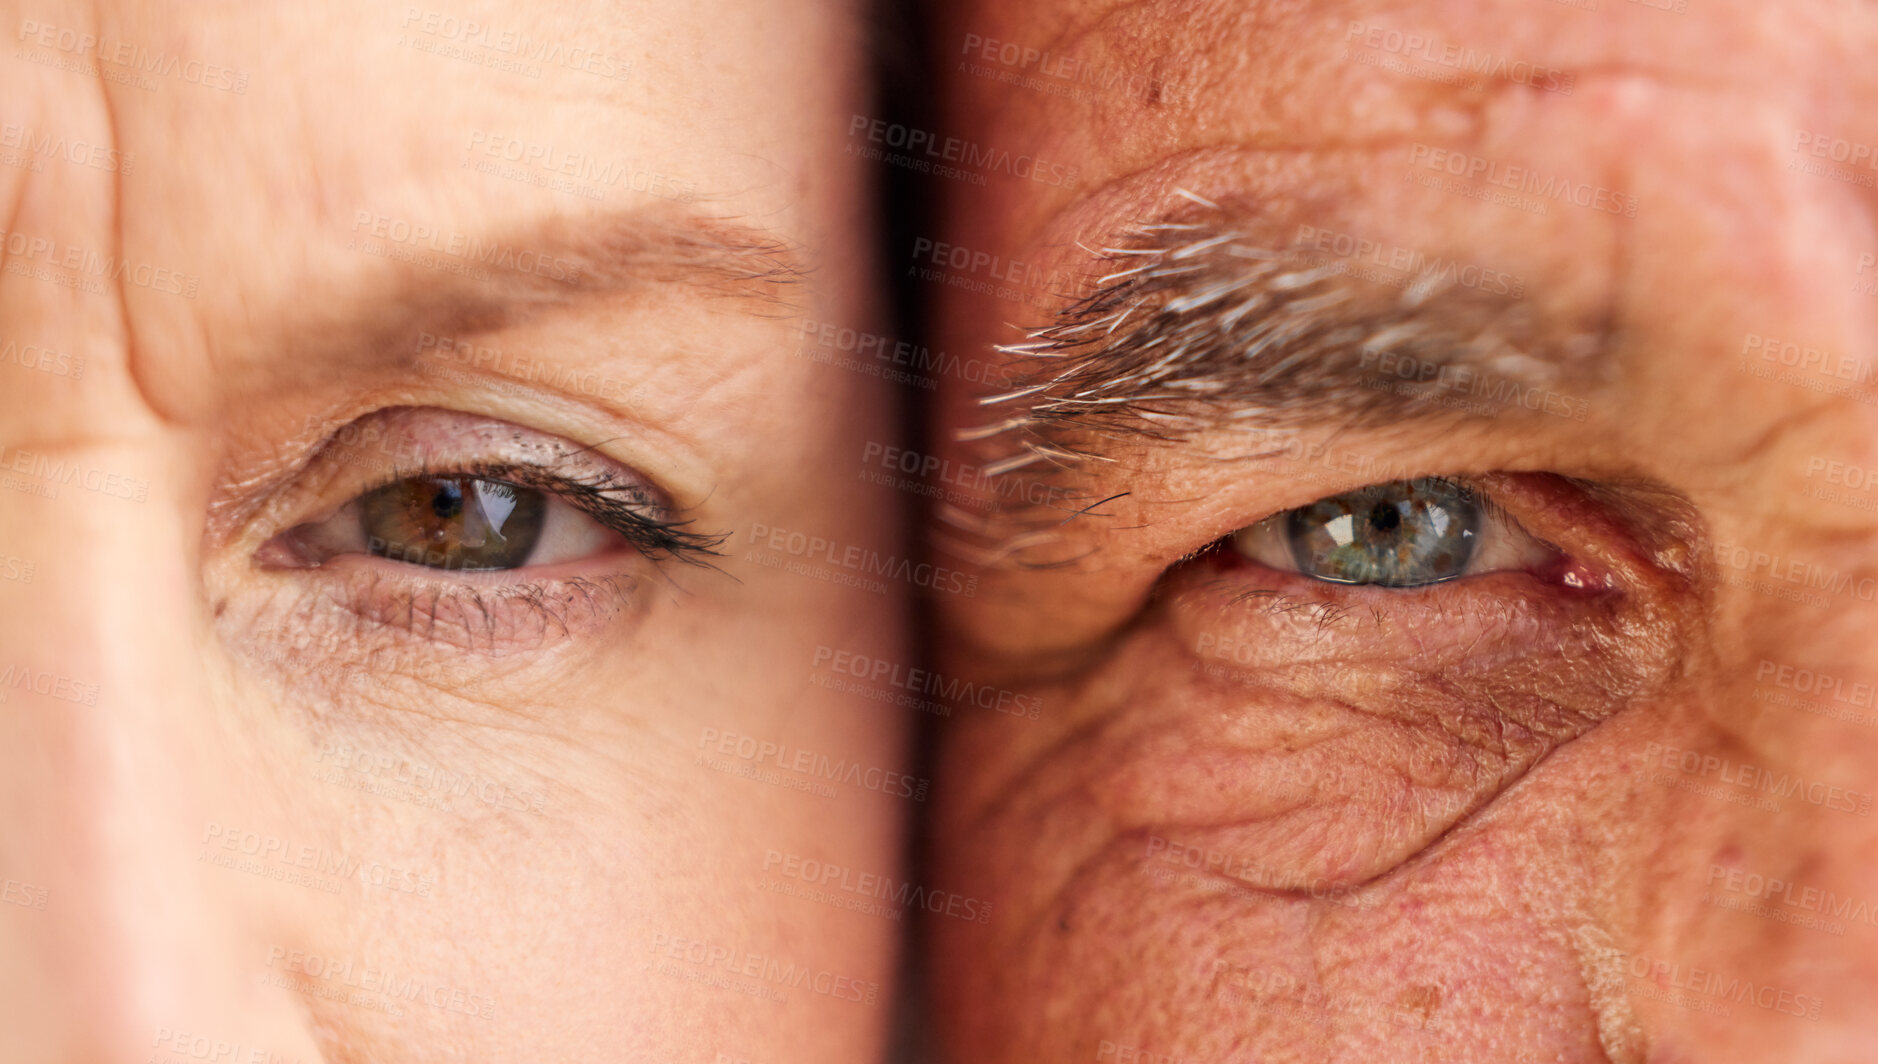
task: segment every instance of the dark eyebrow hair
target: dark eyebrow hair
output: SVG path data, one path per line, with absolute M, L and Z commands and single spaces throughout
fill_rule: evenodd
M 1178 441 L 1197 431 L 1229 424 L 1262 430 L 1332 422 L 1340 427 L 1385 428 L 1416 419 L 1495 414 L 1509 408 L 1531 409 L 1534 388 L 1564 403 L 1585 401 L 1561 389 L 1594 387 L 1608 368 L 1609 318 L 1563 322 L 1526 297 L 1524 280 L 1502 270 L 1370 241 L 1301 225 L 1290 243 L 1255 240 L 1247 226 L 1217 204 L 1183 191 L 1193 207 L 1162 221 L 1132 227 L 1118 245 L 1093 251 L 1106 274 L 1023 341 L 997 348 L 1011 357 L 1007 389 L 978 400 L 995 418 L 959 433 L 962 440 L 1010 439 L 1012 452 L 985 467 L 990 476 L 1045 462 L 1063 467 L 1102 457 L 1106 442 L 1124 438 Z
M 487 265 L 464 284 L 439 286 L 437 278 L 420 266 L 407 271 L 400 299 L 409 307 L 446 302 L 515 306 L 564 304 L 661 285 L 686 284 L 721 295 L 744 298 L 756 308 L 784 312 L 797 301 L 797 286 L 810 275 L 800 250 L 769 231 L 746 223 L 681 211 L 636 210 L 591 217 L 556 217 L 518 228 L 509 235 L 470 246 L 470 256 Z
M 312 289 L 326 277 L 309 277 L 298 300 L 280 309 L 264 335 L 243 341 L 266 348 L 269 358 L 231 358 L 217 366 L 217 378 L 231 397 L 280 395 L 302 381 L 324 381 L 353 369 L 418 373 L 424 336 L 464 339 L 499 331 L 538 314 L 679 286 L 732 300 L 756 316 L 783 318 L 798 314 L 808 297 L 803 283 L 811 274 L 801 249 L 771 231 L 749 223 L 664 207 L 520 222 L 478 238 L 451 233 L 444 253 L 392 255 L 364 252 L 392 268 L 341 278 L 334 289 Z M 311 451 L 333 428 L 314 418 L 257 464 L 228 472 L 223 479 L 249 493 Z M 211 527 L 229 528 L 262 502 L 256 495 L 244 504 L 212 507 Z
M 705 216 L 686 208 L 662 207 L 618 211 L 587 217 L 558 216 L 509 225 L 488 235 L 432 237 L 429 244 L 402 246 L 383 240 L 368 246 L 371 226 L 356 221 L 355 251 L 368 262 L 387 260 L 390 269 L 370 272 L 355 281 L 358 288 L 286 308 L 277 346 L 290 356 L 242 366 L 249 379 L 224 378 L 234 387 L 275 388 L 294 374 L 326 375 L 352 364 L 382 368 L 395 359 L 415 360 L 420 334 L 466 337 L 495 332 L 543 312 L 677 288 L 732 302 L 755 316 L 794 317 L 807 304 L 810 268 L 801 249 L 773 232 L 742 221 Z

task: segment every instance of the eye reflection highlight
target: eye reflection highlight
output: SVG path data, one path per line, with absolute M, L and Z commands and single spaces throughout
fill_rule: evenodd
M 519 485 L 481 477 L 424 476 L 394 482 L 360 497 L 358 508 L 361 531 L 373 555 L 436 568 L 466 570 L 510 569 L 524 565 L 540 540 L 547 508 L 543 493 Z
M 1368 487 L 1322 500 L 1288 512 L 1285 531 L 1292 555 L 1301 572 L 1322 580 L 1390 586 L 1413 586 L 1451 579 L 1461 574 L 1473 553 L 1482 513 L 1468 491 L 1443 480 L 1422 479 Z
M 1557 551 L 1532 537 L 1469 486 L 1446 478 L 1430 477 L 1372 485 L 1335 495 L 1273 516 L 1232 535 L 1232 544 L 1242 556 L 1280 571 L 1295 572 L 1324 582 L 1409 589 L 1452 580 L 1479 571 L 1538 567 L 1558 559 Z

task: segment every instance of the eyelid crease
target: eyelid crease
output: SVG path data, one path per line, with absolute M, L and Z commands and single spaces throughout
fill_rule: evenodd
M 474 477 L 511 483 L 552 495 L 624 539 L 642 555 L 654 561 L 670 559 L 711 569 L 729 535 L 695 530 L 690 520 L 677 519 L 671 499 L 655 484 L 600 451 L 606 442 L 581 445 L 548 432 L 490 416 L 434 407 L 383 407 L 337 427 L 315 446 L 310 457 L 263 505 L 277 516 L 260 547 L 263 552 L 285 532 L 329 519 L 342 508 L 368 493 L 403 480 L 425 477 Z M 310 516 L 294 513 L 313 498 L 327 499 L 329 510 Z

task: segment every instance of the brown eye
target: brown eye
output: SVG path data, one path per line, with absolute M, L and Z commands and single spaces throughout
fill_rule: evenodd
M 483 570 L 517 568 L 527 561 L 542 533 L 547 501 L 539 491 L 495 479 L 466 476 L 423 476 L 404 479 L 371 491 L 358 499 L 359 526 L 372 555 L 440 569 Z

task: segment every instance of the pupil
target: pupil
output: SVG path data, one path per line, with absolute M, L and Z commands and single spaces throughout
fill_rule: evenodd
M 1387 503 L 1380 503 L 1371 510 L 1369 521 L 1372 528 L 1379 532 L 1386 533 L 1394 531 L 1401 523 L 1401 514 L 1396 507 Z
M 439 486 L 431 501 L 431 508 L 436 517 L 443 519 L 450 519 L 459 515 L 463 508 L 463 497 L 458 485 L 446 483 Z

